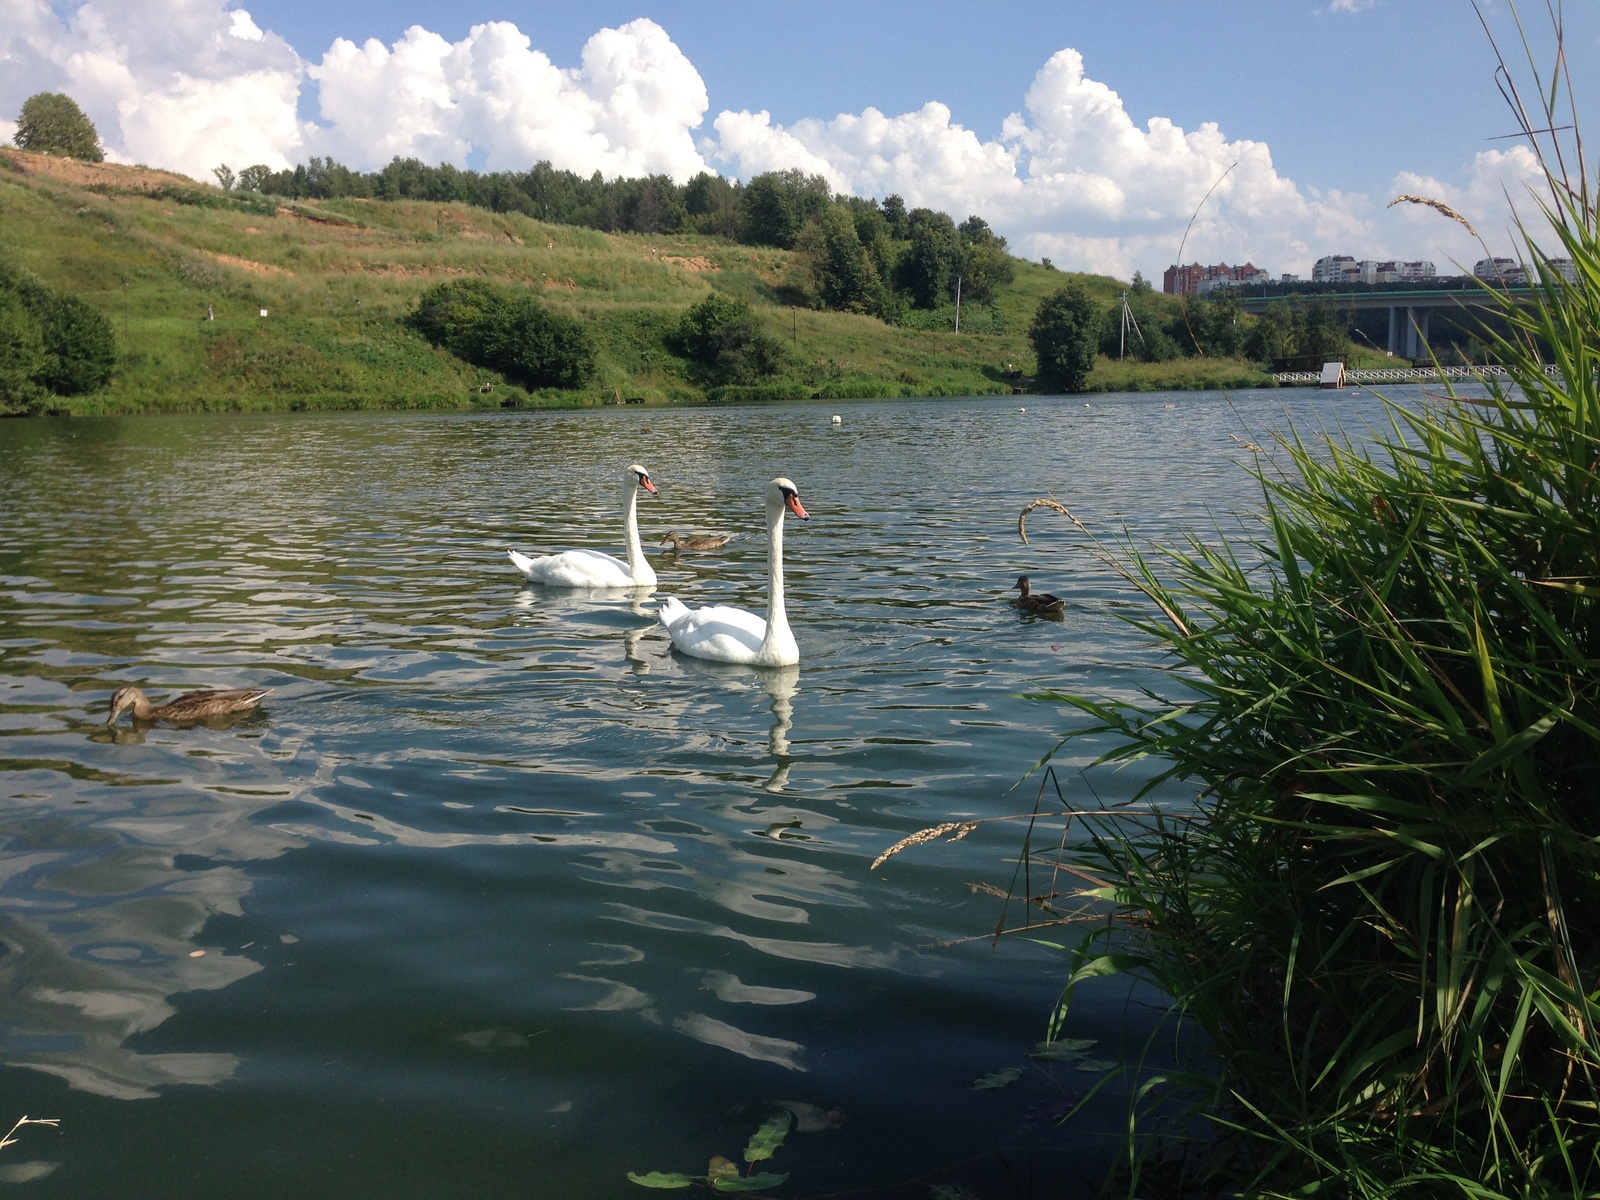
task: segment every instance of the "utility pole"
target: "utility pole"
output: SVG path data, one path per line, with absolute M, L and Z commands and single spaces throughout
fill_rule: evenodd
M 956 282 L 955 313 L 955 323 L 954 332 L 959 334 L 962 277 L 958 274 Z
M 792 318 L 792 346 L 797 346 L 797 306 L 791 306 Z
M 127 277 L 124 275 L 121 280 L 121 284 L 124 296 L 124 340 L 131 345 L 129 341 L 129 323 L 128 290 L 129 285 Z
M 1143 345 L 1145 340 L 1130 307 L 1128 299 L 1128 294 L 1125 290 L 1121 295 L 1121 301 L 1119 353 L 1119 359 L 1125 358 L 1127 343 L 1127 336 L 1130 326 Z

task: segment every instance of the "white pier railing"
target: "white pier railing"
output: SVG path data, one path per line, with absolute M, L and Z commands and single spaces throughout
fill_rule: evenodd
M 1355 369 L 1345 370 L 1346 384 L 1429 382 L 1443 378 L 1465 380 L 1503 379 L 1508 377 L 1507 369 L 1497 366 L 1454 366 L 1446 367 Z M 1274 373 L 1274 379 L 1279 385 L 1316 384 L 1320 383 L 1320 373 L 1316 371 Z M 1555 377 L 1559 369 L 1552 365 L 1546 365 L 1545 374 Z

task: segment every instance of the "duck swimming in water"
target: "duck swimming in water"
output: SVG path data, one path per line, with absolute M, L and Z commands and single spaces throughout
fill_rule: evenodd
M 1050 593 L 1034 593 L 1030 591 L 1031 583 L 1029 575 L 1020 575 L 1014 587 L 1021 592 L 1016 601 L 1017 607 L 1023 611 L 1037 615 L 1058 616 L 1064 612 L 1065 600 Z
M 675 532 L 669 532 L 661 539 L 661 545 L 671 544 L 674 551 L 708 551 L 722 548 L 730 539 L 732 535 L 710 535 L 682 537 Z
M 254 709 L 274 688 L 199 691 L 182 694 L 164 704 L 153 706 L 144 691 L 136 687 L 124 687 L 117 690 L 112 699 L 107 725 L 115 724 L 122 711 L 132 708 L 135 721 L 151 722 L 164 721 L 175 724 L 191 724 L 219 717 L 235 716 Z

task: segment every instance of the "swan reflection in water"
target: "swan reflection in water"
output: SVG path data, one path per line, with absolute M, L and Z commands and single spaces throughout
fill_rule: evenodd
M 773 772 L 762 785 L 763 790 L 774 793 L 782 792 L 787 785 L 793 760 L 789 738 L 794 718 L 794 701 L 799 692 L 800 667 L 796 666 L 760 668 L 710 662 L 674 652 L 670 659 L 686 676 L 731 682 L 753 680 L 767 696 L 772 719 L 768 735 L 768 752 L 773 761 Z

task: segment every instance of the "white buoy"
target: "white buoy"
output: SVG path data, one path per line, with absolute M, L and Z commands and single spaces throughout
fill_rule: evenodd
M 842 425 L 842 415 L 836 414 L 831 417 L 831 423 L 835 425 Z

